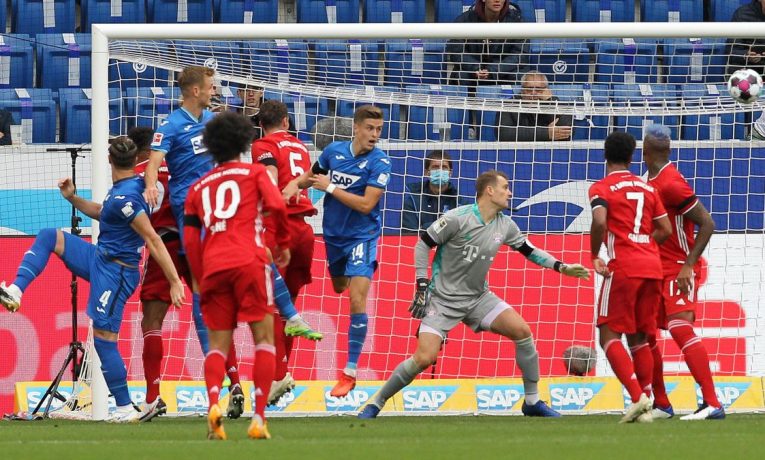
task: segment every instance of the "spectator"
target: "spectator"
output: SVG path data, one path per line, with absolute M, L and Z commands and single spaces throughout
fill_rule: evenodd
M 553 113 L 528 113 L 502 112 L 499 117 L 497 139 L 501 141 L 557 141 L 570 140 L 572 133 L 572 115 L 557 115 Z M 521 94 L 514 98 L 521 101 L 531 101 L 539 103 L 550 103 L 558 100 L 550 91 L 547 78 L 544 74 L 532 71 L 525 74 L 521 82 Z
M 765 74 L 765 39 L 759 38 L 757 39 L 738 39 L 729 41 L 730 45 L 728 73 L 731 74 L 736 70 L 743 68 L 748 68 L 756 71 L 761 75 Z M 732 16 L 731 22 L 765 22 L 765 0 L 752 0 L 751 3 L 739 7 Z M 765 140 L 765 112 L 752 124 L 751 138 L 758 140 Z
M 452 166 L 450 154 L 439 150 L 430 152 L 426 157 L 424 165 L 426 178 L 422 181 L 406 184 L 405 189 L 401 228 L 405 233 L 418 232 L 427 228 L 444 213 L 460 205 L 457 191 L 450 181 Z
M 262 138 L 262 129 L 260 125 L 260 120 L 259 116 L 260 108 L 266 100 L 264 97 L 264 88 L 259 86 L 245 85 L 237 90 L 237 94 L 243 103 L 242 113 L 249 118 L 255 130 L 255 139 Z M 296 137 L 296 131 L 294 122 L 292 116 L 289 116 L 289 125 L 288 132 Z
M 12 144 L 11 130 L 11 126 L 14 122 L 12 115 L 9 111 L 0 108 L 0 146 Z
M 459 84 L 471 86 L 480 85 L 493 85 L 517 83 L 519 75 L 526 71 L 525 40 L 487 39 L 474 41 L 451 41 L 446 48 L 449 58 L 454 64 L 458 76 Z M 461 23 L 470 22 L 499 22 L 518 23 L 522 22 L 520 7 L 506 0 L 476 0 L 475 4 L 456 18 L 455 22 Z
M 319 120 L 314 127 L 313 139 L 315 148 L 321 151 L 328 145 L 336 141 L 350 141 L 353 135 L 352 128 L 352 119 L 340 117 L 327 117 Z

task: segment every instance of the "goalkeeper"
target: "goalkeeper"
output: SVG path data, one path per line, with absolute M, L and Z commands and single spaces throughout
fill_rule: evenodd
M 516 360 L 522 372 L 525 397 L 522 407 L 523 414 L 529 416 L 557 417 L 561 416 L 539 399 L 538 390 L 539 371 L 538 356 L 529 326 L 517 312 L 488 289 L 486 277 L 501 244 L 508 245 L 536 264 L 573 277 L 589 279 L 589 271 L 579 264 L 568 265 L 530 244 L 512 219 L 502 213 L 509 205 L 511 194 L 507 177 L 503 172 L 489 171 L 479 175 L 476 183 L 477 203 L 461 206 L 448 212 L 429 227 L 415 246 L 415 259 L 417 290 L 409 310 L 414 318 L 422 319 L 418 334 L 418 346 L 413 356 L 398 365 L 380 391 L 359 415 L 359 418 L 375 418 L 389 398 L 405 387 L 421 372 L 436 361 L 439 350 L 449 331 L 461 321 L 475 331 L 490 331 L 513 340 L 516 346 Z M 427 265 L 432 247 L 437 247 L 432 266 L 432 279 L 427 279 Z

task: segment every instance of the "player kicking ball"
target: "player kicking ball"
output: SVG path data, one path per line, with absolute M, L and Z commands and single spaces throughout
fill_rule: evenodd
M 415 298 L 409 309 L 413 317 L 422 320 L 418 334 L 418 345 L 414 355 L 397 366 L 392 375 L 373 399 L 357 417 L 364 419 L 376 418 L 388 399 L 412 382 L 417 375 L 433 364 L 449 331 L 461 321 L 475 331 L 490 331 L 513 340 L 516 346 L 516 361 L 522 372 L 525 398 L 521 408 L 525 416 L 559 417 L 561 415 L 538 398 L 539 368 L 538 355 L 529 326 L 513 308 L 489 290 L 486 280 L 488 272 L 497 253 L 502 245 L 508 245 L 539 266 L 552 269 L 568 276 L 589 280 L 589 272 L 582 265 L 562 263 L 546 252 L 531 245 L 511 218 L 502 213 L 509 205 L 511 194 L 507 177 L 503 172 L 489 171 L 479 175 L 476 184 L 477 200 L 476 204 L 461 206 L 448 212 L 423 232 L 415 247 L 415 263 L 417 283 Z M 430 280 L 427 272 L 430 250 L 435 247 L 436 251 Z

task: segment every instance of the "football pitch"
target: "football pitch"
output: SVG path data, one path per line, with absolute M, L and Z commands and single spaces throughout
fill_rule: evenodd
M 250 441 L 246 435 L 249 419 L 224 422 L 229 441 L 207 441 L 205 418 L 161 418 L 150 423 L 134 425 L 114 425 L 52 420 L 33 422 L 0 422 L 0 451 L 4 459 L 77 459 L 102 457 L 110 459 L 138 459 L 142 458 L 184 460 L 203 458 L 230 460 L 241 458 L 308 459 L 476 459 L 499 458 L 572 459 L 612 458 L 617 459 L 763 459 L 762 443 L 765 438 L 765 415 L 731 415 L 724 421 L 683 422 L 677 419 L 657 421 L 651 424 L 617 425 L 618 417 L 613 415 L 570 416 L 557 419 L 534 419 L 517 416 L 405 417 L 383 417 L 368 422 L 349 417 L 291 418 L 271 418 L 270 423 L 271 441 Z

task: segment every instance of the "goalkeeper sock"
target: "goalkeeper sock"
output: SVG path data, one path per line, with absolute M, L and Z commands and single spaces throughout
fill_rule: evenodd
M 226 367 L 226 375 L 228 375 L 230 382 L 230 389 L 237 385 L 241 386 L 240 381 L 240 377 L 238 369 L 238 363 L 236 351 L 233 340 L 230 346 L 225 365 Z
M 200 345 L 205 356 L 209 353 L 209 337 L 208 332 L 201 310 L 201 295 L 198 293 L 192 293 L 192 313 L 194 324 Z
M 101 368 L 105 381 L 110 392 L 115 399 L 116 405 L 120 407 L 132 404 L 127 382 L 127 373 L 124 362 L 120 354 L 116 342 L 94 337 L 94 346 L 101 362 Z
M 221 387 L 225 372 L 225 368 L 226 356 L 219 350 L 212 350 L 205 356 L 204 367 L 204 376 L 208 394 L 209 404 L 208 408 L 211 408 L 218 403 Z
M 630 348 L 635 372 L 638 382 L 643 392 L 650 397 L 652 393 L 653 364 L 653 355 L 647 342 Z
M 57 234 L 57 230 L 52 228 L 47 228 L 39 231 L 32 246 L 25 253 L 21 263 L 18 268 L 16 278 L 13 283 L 23 292 L 28 286 L 45 268 L 51 254 L 55 249 Z
M 274 302 L 281 316 L 287 319 L 292 319 L 299 315 L 292 301 L 291 296 L 284 280 L 280 273 L 276 264 L 272 264 L 271 267 L 273 275 L 273 286 Z
M 722 407 L 715 392 L 714 384 L 711 372 L 709 366 L 709 359 L 705 348 L 699 337 L 695 334 L 692 324 L 684 320 L 676 319 L 670 321 L 668 325 L 669 332 L 683 353 L 690 372 L 701 389 L 704 401 L 709 405 L 715 407 Z
M 642 393 L 641 389 L 634 371 L 633 364 L 628 353 L 619 339 L 613 339 L 604 345 L 603 349 L 614 373 L 628 392 L 633 403 L 638 402 Z
M 412 382 L 417 375 L 422 372 L 424 368 L 419 367 L 412 357 L 410 357 L 398 365 L 394 370 L 390 377 L 385 383 L 373 401 L 373 404 L 382 409 L 389 398 L 390 398 Z
M 286 337 L 284 333 L 284 322 L 280 315 L 274 315 L 274 335 L 275 357 L 275 370 L 274 381 L 280 381 L 285 377 L 287 372 L 287 365 L 288 359 L 286 355 Z
M 649 336 L 648 341 L 653 357 L 653 370 L 652 387 L 654 398 L 654 403 L 656 407 L 666 408 L 671 406 L 666 390 L 663 373 L 663 357 L 657 343 L 655 336 Z
M 526 404 L 531 405 L 536 404 L 539 400 L 538 390 L 539 372 L 539 365 L 538 354 L 532 336 L 527 337 L 527 338 L 515 341 L 516 349 L 516 361 L 520 370 L 521 368 Z
M 255 387 L 255 402 L 254 413 L 258 415 L 265 421 L 265 410 L 272 383 L 274 379 L 275 363 L 275 347 L 270 344 L 262 343 L 255 346 L 255 361 L 253 367 L 253 383 Z
M 348 360 L 346 368 L 352 370 L 356 369 L 359 358 L 361 354 L 367 333 L 368 317 L 367 313 L 356 313 L 350 315 L 351 319 L 348 335 Z
M 147 391 L 145 400 L 148 403 L 154 402 L 160 393 L 161 364 L 163 357 L 163 344 L 161 330 L 150 330 L 143 333 L 143 349 L 142 358 Z

